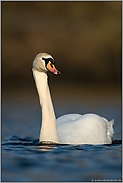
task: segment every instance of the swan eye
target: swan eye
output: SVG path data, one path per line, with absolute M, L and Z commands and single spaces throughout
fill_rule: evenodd
M 51 66 L 53 69 L 53 67 L 55 63 L 54 59 L 52 58 L 46 58 L 42 57 L 42 60 L 46 61 L 45 62 L 46 67 L 48 63 L 49 65 L 49 62 Z

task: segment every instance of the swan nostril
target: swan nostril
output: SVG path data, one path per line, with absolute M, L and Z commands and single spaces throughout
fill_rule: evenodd
M 50 64 L 53 69 L 53 64 L 52 63 Z

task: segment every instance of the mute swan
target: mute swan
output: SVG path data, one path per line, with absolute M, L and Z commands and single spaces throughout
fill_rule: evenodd
M 38 53 L 33 62 L 33 67 L 32 69 L 35 82 L 39 96 L 40 103 L 42 110 L 42 122 L 39 141 L 42 142 L 51 143 L 49 142 L 68 144 L 111 144 L 112 142 L 112 137 L 114 133 L 113 127 L 114 121 L 115 120 L 111 120 L 109 123 L 107 119 L 106 119 L 95 114 L 86 114 L 82 115 L 78 114 L 70 114 L 64 115 L 60 117 L 56 120 L 56 119 L 51 98 L 47 80 L 47 71 L 51 71 L 55 74 L 60 74 L 60 73 L 55 67 L 55 62 L 52 56 L 46 53 Z

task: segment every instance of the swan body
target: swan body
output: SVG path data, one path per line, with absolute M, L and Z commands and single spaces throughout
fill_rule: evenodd
M 50 142 L 68 144 L 110 144 L 112 143 L 112 139 L 114 132 L 113 128 L 114 120 L 111 120 L 110 122 L 106 119 L 95 114 L 86 114 L 82 115 L 78 114 L 70 114 L 64 115 L 56 119 L 50 94 L 47 78 L 47 72 L 48 70 L 54 73 L 55 74 L 60 74 L 60 73 L 55 67 L 55 62 L 52 56 L 46 53 L 39 53 L 35 58 L 33 62 L 33 66 L 32 70 L 36 85 L 39 96 L 40 103 L 42 111 L 42 122 L 39 141 L 44 141 L 49 143 Z
M 109 122 L 104 118 L 103 118 L 98 115 L 94 114 L 87 114 L 83 115 L 77 114 L 69 114 L 59 117 L 57 120 L 57 129 L 59 137 L 61 142 L 63 142 L 67 144 L 107 144 L 111 144 L 112 142 L 112 138 L 111 138 L 114 132 L 113 131 L 112 125 L 114 124 L 114 120 L 113 120 L 110 122 Z

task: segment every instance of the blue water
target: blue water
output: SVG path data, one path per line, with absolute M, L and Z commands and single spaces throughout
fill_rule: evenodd
M 114 140 L 113 144 L 109 145 L 59 145 L 57 144 L 47 145 L 39 143 L 38 140 L 40 129 L 41 118 L 40 107 L 37 99 L 34 103 L 34 101 L 25 101 L 21 100 L 10 101 L 12 100 L 3 100 L 2 105 L 2 136 L 1 165 L 2 163 L 1 172 L 1 180 L 4 181 L 44 181 L 99 181 L 122 181 L 122 165 L 121 156 L 122 152 L 121 135 L 121 106 L 116 103 L 108 103 L 104 106 L 94 105 L 92 109 L 92 105 L 84 105 L 78 102 L 73 104 L 55 103 L 55 111 L 57 116 L 67 113 L 72 112 L 80 113 L 93 112 L 105 117 L 110 120 L 113 118 L 115 119 L 114 131 L 115 130 Z

